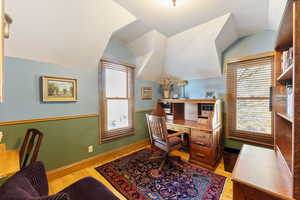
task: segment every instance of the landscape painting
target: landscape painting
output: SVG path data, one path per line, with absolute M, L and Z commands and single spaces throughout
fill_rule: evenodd
M 153 97 L 152 91 L 152 87 L 142 87 L 141 90 L 141 96 L 142 100 L 152 100 L 152 95 Z
M 64 78 L 54 77 L 50 77 L 44 76 L 43 78 L 42 76 L 43 88 L 43 101 L 46 102 L 64 102 L 77 101 L 77 81 L 76 79 Z

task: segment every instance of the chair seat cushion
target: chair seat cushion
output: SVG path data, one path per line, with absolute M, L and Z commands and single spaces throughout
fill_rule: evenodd
M 173 136 L 175 137 L 170 137 L 169 140 L 169 142 L 171 145 L 172 146 L 176 145 L 181 143 L 181 139 L 179 137 Z

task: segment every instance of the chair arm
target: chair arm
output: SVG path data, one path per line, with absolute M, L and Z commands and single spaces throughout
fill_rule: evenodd
M 178 131 L 178 132 L 171 134 L 168 135 L 168 138 L 173 137 L 180 136 L 184 134 L 186 134 L 186 132 L 182 131 Z
M 97 200 L 101 199 L 110 200 L 120 200 L 113 193 L 100 182 L 97 180 L 91 177 L 87 177 L 78 181 L 64 189 L 61 192 L 69 194 L 70 200 L 84 200 L 82 199 L 91 200 Z

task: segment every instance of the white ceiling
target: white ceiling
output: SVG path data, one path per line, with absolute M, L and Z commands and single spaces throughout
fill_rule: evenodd
M 167 44 L 165 68 L 165 74 L 181 78 L 182 79 L 199 79 L 217 77 L 221 77 L 221 59 L 220 54 L 222 54 L 222 50 L 227 47 L 238 38 L 234 25 L 232 23 L 233 19 L 231 13 L 223 16 L 180 33 L 168 38 Z M 221 42 L 217 39 L 222 37 Z
M 269 12 L 273 11 L 278 13 L 278 5 L 282 5 L 282 2 L 287 0 L 177 0 L 177 5 L 173 8 L 171 0 L 114 0 L 117 2 L 140 20 L 138 24 L 134 24 L 124 29 L 121 34 L 115 33 L 119 38 L 128 42 L 142 35 L 151 29 L 154 29 L 169 37 L 198 25 L 205 23 L 228 13 L 232 13 L 235 23 L 236 28 L 240 36 L 245 36 L 271 28 L 275 29 L 277 24 L 278 18 L 269 17 Z M 269 26 L 269 24 L 274 24 L 276 25 Z
M 91 66 L 96 67 L 103 52 L 112 34 L 128 44 L 147 33 L 153 31 L 158 32 L 151 36 L 157 42 L 142 55 L 138 55 L 141 60 L 142 65 L 140 77 L 147 79 L 151 76 L 158 76 L 156 72 L 160 72 L 171 66 L 170 71 L 174 71 L 183 66 L 176 64 L 168 66 L 167 60 L 177 59 L 178 63 L 187 64 L 193 68 L 190 74 L 185 74 L 186 77 L 199 74 L 191 74 L 203 70 L 197 69 L 205 67 L 208 76 L 220 76 L 219 68 L 220 54 L 229 44 L 232 39 L 258 32 L 267 29 L 277 29 L 286 0 L 178 0 L 176 8 L 172 6 L 171 0 L 90 0 L 86 1 L 80 0 L 44 0 L 40 1 L 32 0 L 21 1 L 17 0 L 7 0 L 5 9 L 12 17 L 14 22 L 11 28 L 11 38 L 5 42 L 5 55 L 71 66 L 87 67 Z M 170 48 L 181 48 L 182 43 L 189 34 L 189 30 L 207 24 L 228 14 L 232 13 L 221 29 L 212 25 L 209 31 L 215 34 L 216 38 L 212 39 L 211 35 L 200 32 L 201 28 L 197 29 L 203 43 L 197 39 L 196 45 L 187 43 L 191 55 L 199 57 L 193 58 L 186 54 L 178 54 Z M 170 42 L 174 36 L 181 39 L 176 42 Z M 194 55 L 195 49 L 200 55 Z
M 287 0 L 177 0 L 177 4 L 175 8 L 170 0 L 114 0 L 134 15 L 138 20 L 114 33 L 114 36 L 128 44 L 135 43 L 138 37 L 139 42 L 144 38 L 143 36 L 154 30 L 161 33 L 166 36 L 165 63 L 153 66 L 156 71 L 158 66 L 162 66 L 163 70 L 159 70 L 166 74 L 186 79 L 219 77 L 221 76 L 222 52 L 232 44 L 238 38 L 254 34 L 266 30 L 275 30 L 278 28 L 283 11 Z M 151 64 L 156 58 L 148 54 L 143 55 L 143 65 L 149 70 Z M 140 76 L 147 78 L 147 73 Z M 156 54 L 153 50 L 151 55 Z M 146 39 L 143 44 L 147 44 Z
M 115 2 L 111 0 L 90 0 L 86 1 L 78 0 L 28 0 L 24 1 L 14 0 L 7 0 L 5 10 L 13 19 L 13 23 L 11 26 L 11 38 L 5 41 L 5 55 L 15 57 L 24 58 L 75 67 L 97 67 L 100 58 L 113 32 L 136 20 L 136 18 L 126 10 Z

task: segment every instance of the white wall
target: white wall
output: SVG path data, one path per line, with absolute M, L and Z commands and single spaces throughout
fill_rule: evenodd
M 164 35 L 154 30 L 145 34 L 139 38 L 129 43 L 128 46 L 130 48 L 137 58 L 137 62 L 136 77 L 138 79 L 149 81 L 158 81 L 162 75 L 164 64 L 166 46 L 166 42 L 167 38 Z
M 230 14 L 228 14 L 211 21 L 170 37 L 167 41 L 167 47 L 164 74 L 170 75 L 184 79 L 193 79 L 204 78 L 221 77 L 221 60 L 220 55 L 224 49 L 228 47 L 232 42 L 236 40 L 238 36 L 235 31 L 234 23 L 226 23 L 232 19 Z M 216 42 L 217 38 L 219 42 Z

